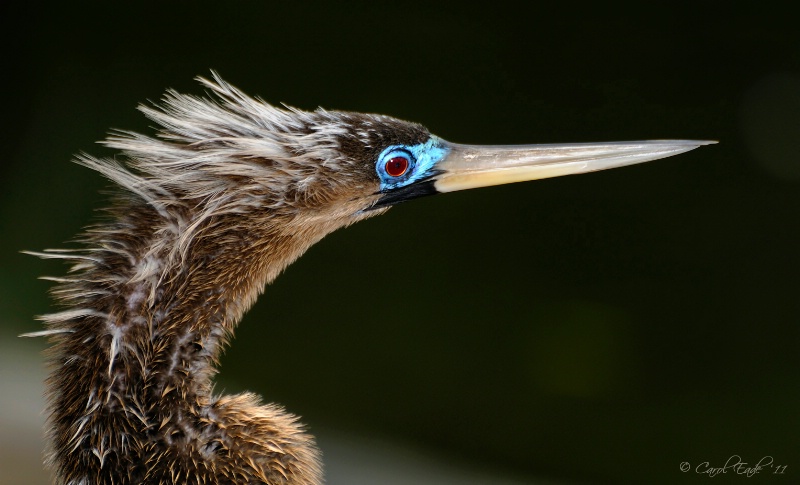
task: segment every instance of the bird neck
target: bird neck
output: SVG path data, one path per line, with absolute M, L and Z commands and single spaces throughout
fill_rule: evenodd
M 254 467 L 253 480 L 289 473 L 299 479 L 283 483 L 317 483 L 320 475 L 316 447 L 292 416 L 273 406 L 260 406 L 254 395 L 212 396 L 212 380 L 220 354 L 245 311 L 250 308 L 265 285 L 331 228 L 302 229 L 288 216 L 272 214 L 229 214 L 200 218 L 183 213 L 183 217 L 165 218 L 145 203 L 126 204 L 112 211 L 115 221 L 89 229 L 86 240 L 91 249 L 86 254 L 72 255 L 76 275 L 55 290 L 56 297 L 73 309 L 46 317 L 56 339 L 54 357 L 55 369 L 50 380 L 53 453 L 60 475 L 79 479 L 103 469 L 122 470 L 132 476 L 145 477 L 134 468 L 149 457 L 134 455 L 132 463 L 109 465 L 109 460 L 124 461 L 126 448 L 149 449 L 148 454 L 173 453 L 193 464 L 212 461 L 214 470 Z M 247 453 L 238 455 L 232 451 L 241 442 L 248 443 Z
M 208 221 L 198 232 L 184 252 L 178 251 L 179 235 L 172 241 L 164 241 L 157 228 L 153 229 L 149 242 L 145 239 L 132 261 L 130 283 L 121 286 L 116 303 L 109 313 L 117 316 L 112 338 L 119 338 L 118 353 L 124 347 L 147 348 L 153 359 L 146 367 L 157 370 L 160 382 L 154 383 L 156 391 L 173 388 L 182 393 L 201 395 L 207 394 L 217 360 L 243 315 L 252 305 L 265 286 L 275 278 L 279 272 L 306 249 L 296 238 L 276 229 L 279 225 L 270 224 L 270 229 L 254 227 L 243 216 L 230 215 Z M 125 373 L 124 364 L 118 356 L 109 365 Z

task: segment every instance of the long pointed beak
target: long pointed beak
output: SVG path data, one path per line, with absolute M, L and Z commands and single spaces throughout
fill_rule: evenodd
M 503 146 L 482 146 L 457 144 L 441 141 L 447 151 L 447 155 L 435 165 L 440 173 L 434 177 L 433 184 L 437 192 L 446 192 L 589 172 L 624 166 L 668 157 L 692 150 L 700 146 L 717 143 L 713 141 L 676 140 L 652 140 L 644 141 Z

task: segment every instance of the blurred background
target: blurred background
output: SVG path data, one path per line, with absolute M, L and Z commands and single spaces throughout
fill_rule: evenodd
M 600 9 L 573 4 L 488 4 L 199 2 L 2 2 L 4 154 L 0 177 L 0 483 L 50 483 L 41 466 L 43 340 L 15 337 L 41 328 L 32 315 L 49 312 L 48 284 L 36 276 L 64 274 L 62 265 L 18 253 L 64 245 L 104 203 L 102 177 L 69 161 L 77 152 L 111 155 L 96 144 L 112 128 L 152 130 L 135 105 L 159 98 L 167 87 L 202 94 L 193 77 L 214 69 L 247 93 L 305 109 L 324 108 L 383 113 L 423 123 L 446 140 L 465 143 L 503 144 L 680 138 L 717 139 L 722 143 L 672 158 L 606 172 L 470 191 L 417 200 L 324 239 L 281 276 L 246 317 L 223 361 L 217 390 L 252 390 L 300 415 L 321 441 L 330 484 L 387 483 L 680 483 L 707 480 L 694 469 L 703 462 L 722 467 L 733 454 L 752 464 L 768 456 L 785 468 L 783 477 L 766 467 L 760 479 L 790 482 L 800 478 L 799 387 L 800 291 L 800 37 L 794 17 L 757 11 L 675 2 L 622 3 Z M 391 271 L 381 264 L 389 245 L 408 249 Z

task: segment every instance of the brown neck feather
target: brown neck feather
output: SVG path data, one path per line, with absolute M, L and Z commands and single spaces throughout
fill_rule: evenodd
M 320 464 L 313 440 L 292 417 L 276 406 L 261 406 L 254 395 L 213 396 L 212 381 L 218 357 L 240 319 L 269 281 L 332 228 L 297 234 L 292 216 L 269 213 L 228 214 L 205 219 L 184 254 L 176 252 L 180 232 L 144 203 L 128 202 L 114 211 L 117 220 L 90 229 L 86 237 L 89 253 L 67 257 L 76 261 L 73 271 L 77 276 L 54 290 L 55 296 L 75 310 L 45 317 L 54 333 L 53 372 L 49 382 L 51 391 L 52 457 L 61 483 L 174 483 L 178 474 L 181 482 L 216 483 L 225 479 L 236 483 L 321 484 Z

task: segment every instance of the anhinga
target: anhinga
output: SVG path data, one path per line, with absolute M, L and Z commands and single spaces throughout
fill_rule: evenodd
M 72 264 L 67 277 L 47 278 L 59 283 L 51 292 L 64 311 L 42 316 L 47 329 L 28 335 L 46 335 L 51 339 L 49 390 L 49 460 L 60 484 L 321 484 L 321 460 L 313 439 L 293 416 L 274 404 L 263 405 L 255 394 L 217 395 L 211 390 L 220 352 L 227 345 L 238 322 L 268 283 L 312 245 L 336 229 L 385 212 L 390 206 L 416 197 L 471 188 L 601 170 L 671 156 L 711 142 L 676 140 L 578 144 L 506 146 L 475 146 L 450 143 L 430 134 L 423 126 L 382 115 L 275 107 L 246 95 L 214 74 L 213 80 L 199 79 L 212 95 L 211 100 L 169 91 L 159 105 L 139 107 L 160 129 L 156 138 L 123 131 L 108 137 L 104 144 L 121 152 L 116 158 L 102 160 L 81 154 L 76 161 L 103 174 L 119 188 L 103 218 L 81 234 L 82 250 L 47 250 L 37 256 L 64 259 Z

